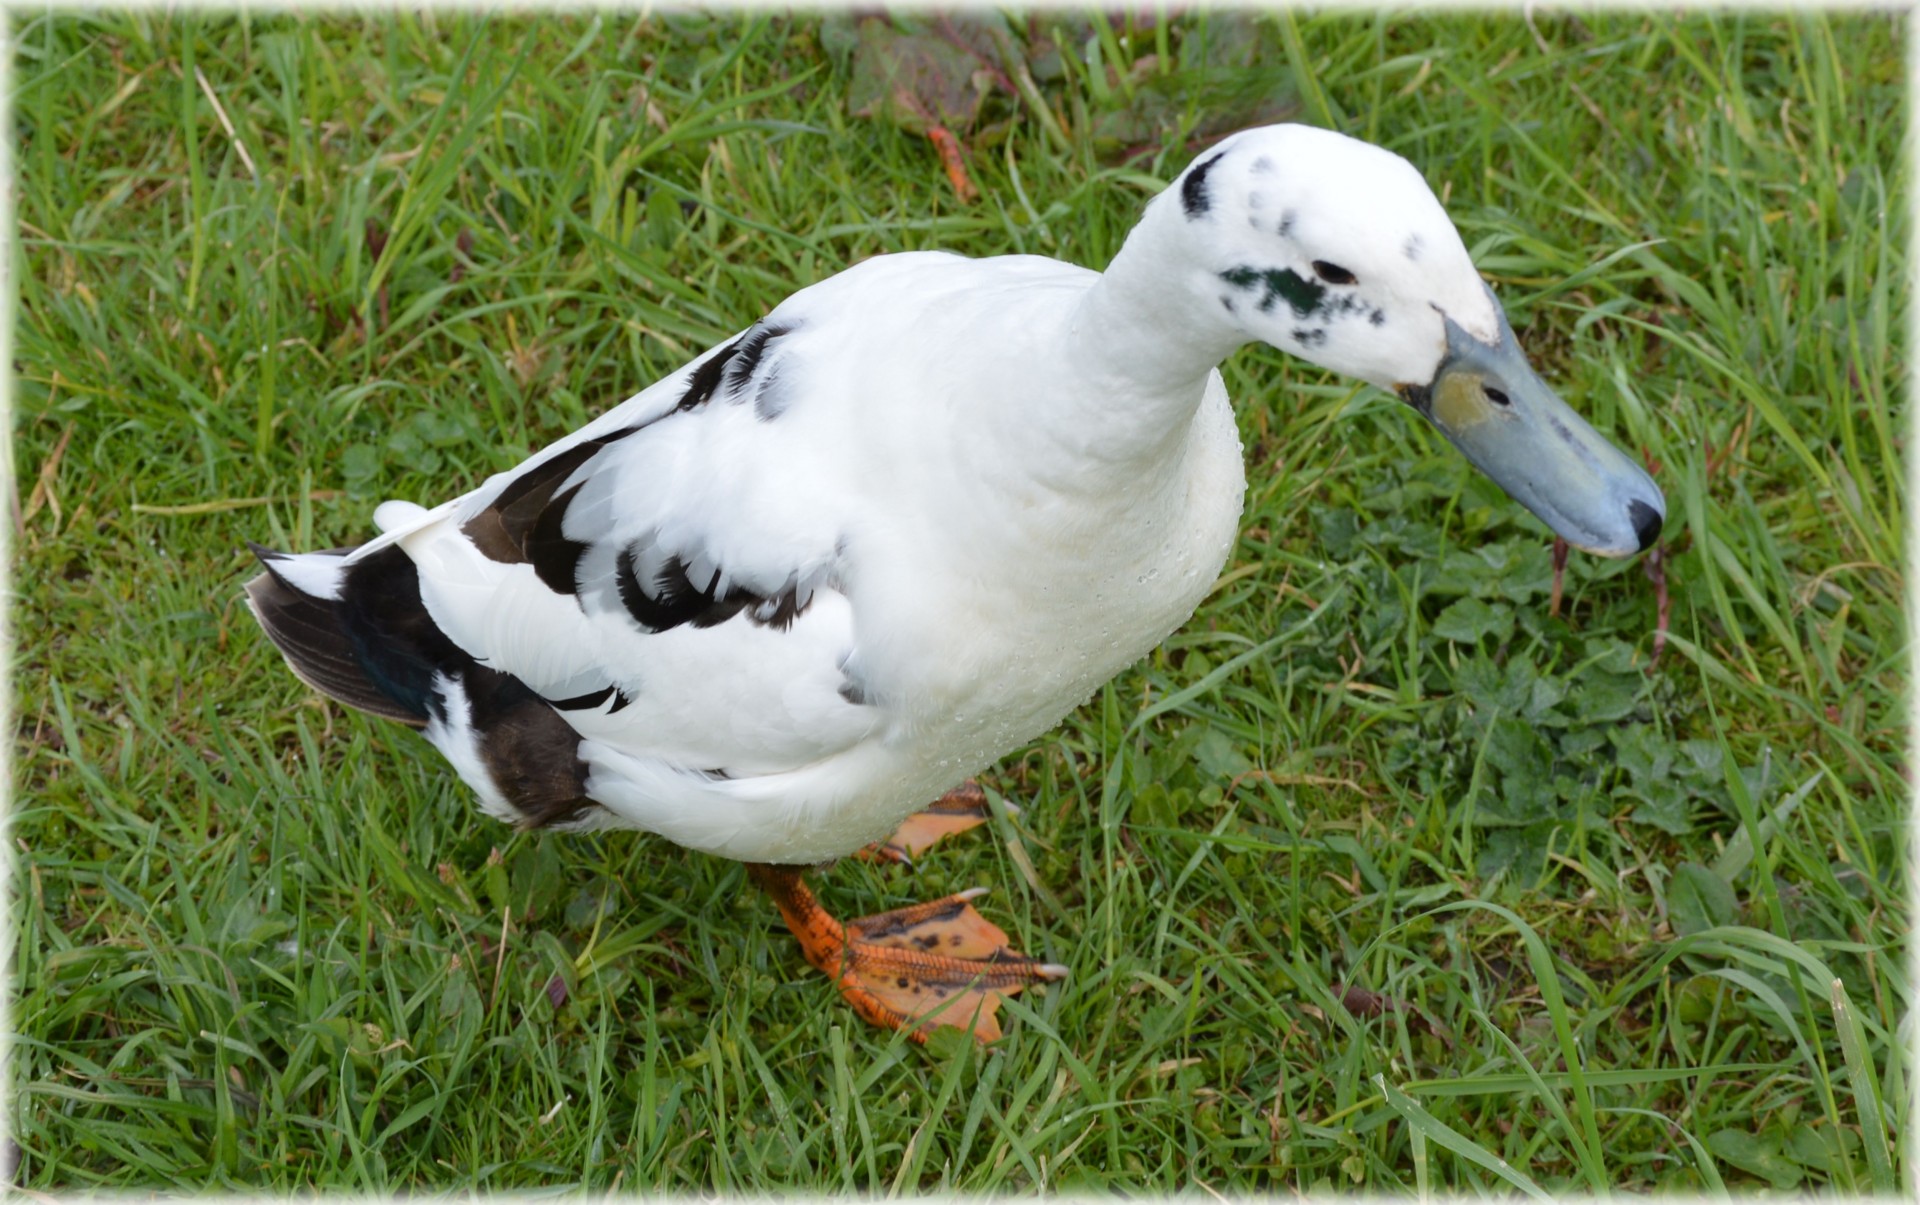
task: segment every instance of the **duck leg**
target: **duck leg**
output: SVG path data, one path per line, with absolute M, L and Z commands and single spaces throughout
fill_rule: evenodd
M 748 864 L 748 872 L 773 899 L 811 965 L 835 980 L 838 989 L 863 1019 L 885 1028 L 909 1030 L 914 1040 L 923 1043 L 932 1029 L 942 1025 L 972 1031 L 977 1040 L 990 1043 L 1001 1035 L 996 1015 L 1000 1000 L 1035 982 L 1058 980 L 1068 968 L 1031 959 L 1010 950 L 1006 933 L 982 917 L 969 903 L 986 889 L 973 889 L 943 898 L 841 923 L 828 914 L 802 880 L 800 867 Z

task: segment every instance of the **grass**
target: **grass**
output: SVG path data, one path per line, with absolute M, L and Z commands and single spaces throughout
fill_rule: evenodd
M 498 22 L 449 13 L 303 17 L 15 13 L 14 599 L 12 1178 L 28 1188 L 608 1188 L 698 1191 L 1409 1190 L 1911 1190 L 1906 841 L 1905 416 L 1909 193 L 1901 15 L 1217 15 L 1135 25 L 1038 16 L 1022 95 L 995 93 L 966 137 L 980 201 L 959 204 L 923 137 L 846 112 L 862 63 L 847 19 L 612 13 Z M 1021 949 L 1072 964 L 1068 984 L 1019 998 L 998 1051 L 942 1040 L 925 1051 L 862 1027 L 811 974 L 739 867 L 639 835 L 519 836 L 485 819 L 422 741 L 324 702 L 292 680 L 239 604 L 246 540 L 309 549 L 362 539 L 381 498 L 437 499 L 471 486 L 752 320 L 790 290 L 873 253 L 923 247 L 1107 261 L 1145 198 L 1191 157 L 1190 133 L 1234 80 L 1284 88 L 1297 113 L 1402 151 L 1435 183 L 1541 370 L 1602 429 L 1655 462 L 1672 510 L 1658 565 L 1671 611 L 1662 652 L 1649 564 L 1573 560 L 1556 616 L 1544 531 L 1388 399 L 1259 348 L 1229 362 L 1253 482 L 1239 550 L 1191 624 L 986 781 L 1024 812 L 937 850 L 912 876 L 849 863 L 822 880 L 833 905 L 859 913 L 978 883 Z

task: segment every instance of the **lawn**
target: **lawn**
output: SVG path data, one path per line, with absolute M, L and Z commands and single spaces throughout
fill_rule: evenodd
M 1910 1189 L 1905 577 L 1909 192 L 1902 14 L 1261 14 L 1102 21 L 1064 12 L 940 31 L 764 14 L 612 13 L 495 21 L 454 13 L 316 17 L 14 12 L 13 601 L 12 1180 L 35 1190 L 251 1188 L 926 1191 L 1501 1191 Z M 1280 116 L 1343 129 L 1408 155 L 1440 193 L 1540 370 L 1604 432 L 1654 465 L 1671 510 L 1658 555 L 1619 564 L 1573 555 L 1555 599 L 1550 536 L 1392 398 L 1255 347 L 1228 362 L 1251 478 L 1242 540 L 1188 627 L 983 781 L 1011 810 L 904 871 L 848 862 L 818 880 L 828 904 L 854 915 L 977 884 L 1020 949 L 1072 966 L 1068 982 L 1018 998 L 992 1052 L 951 1035 L 924 1049 L 863 1026 L 812 972 L 740 867 L 639 834 L 525 835 L 489 821 L 421 739 L 329 704 L 293 680 L 239 602 L 249 540 L 303 550 L 359 541 L 379 500 L 460 493 L 751 322 L 787 293 L 872 254 L 921 247 L 1107 262 L 1144 202 L 1224 128 Z M 978 199 L 963 200 L 911 113 L 876 88 L 876 63 L 930 63 Z

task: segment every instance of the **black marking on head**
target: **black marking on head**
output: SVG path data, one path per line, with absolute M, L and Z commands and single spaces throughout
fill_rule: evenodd
M 1251 174 L 1258 175 L 1267 175 L 1274 171 L 1276 166 L 1271 157 L 1262 154 L 1254 160 L 1250 167 Z
M 1233 314 L 1237 313 L 1236 307 L 1231 297 L 1223 294 L 1219 298 L 1220 302 L 1229 314 Z
M 1190 168 L 1181 185 L 1181 200 L 1184 213 L 1189 220 L 1197 219 L 1209 211 L 1211 202 L 1206 183 L 1206 176 L 1224 156 L 1224 151 Z
M 1386 316 L 1384 309 L 1376 307 L 1369 313 L 1369 321 L 1372 326 L 1376 327 L 1380 327 L 1385 324 Z
M 1237 288 L 1251 290 L 1260 287 L 1263 291 L 1258 307 L 1263 312 L 1271 311 L 1276 301 L 1284 298 L 1297 316 L 1304 317 L 1318 309 L 1327 291 L 1325 286 L 1305 279 L 1290 269 L 1260 269 L 1244 265 L 1219 273 L 1221 279 Z
M 1374 307 L 1354 292 L 1337 292 L 1328 297 L 1321 306 L 1319 312 L 1321 316 L 1329 319 L 1342 318 L 1364 312 L 1370 314 Z
M 1409 261 L 1417 262 L 1423 247 L 1423 241 L 1420 234 L 1410 234 L 1403 247 L 1403 253 Z
M 1283 238 L 1290 237 L 1291 230 L 1297 218 L 1297 211 L 1290 209 L 1283 211 L 1276 233 Z
M 1304 347 L 1317 347 L 1323 345 L 1327 339 L 1327 330 L 1323 328 L 1294 328 L 1290 333 L 1294 339 Z

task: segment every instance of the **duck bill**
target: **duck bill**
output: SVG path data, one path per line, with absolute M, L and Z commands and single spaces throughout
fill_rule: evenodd
M 1570 544 L 1597 555 L 1624 558 L 1653 546 L 1666 514 L 1663 494 L 1640 465 L 1594 430 L 1531 369 L 1498 303 L 1498 341 L 1484 344 L 1447 319 L 1448 352 L 1430 386 L 1399 386 L 1401 397 L 1427 417 L 1469 461 Z

